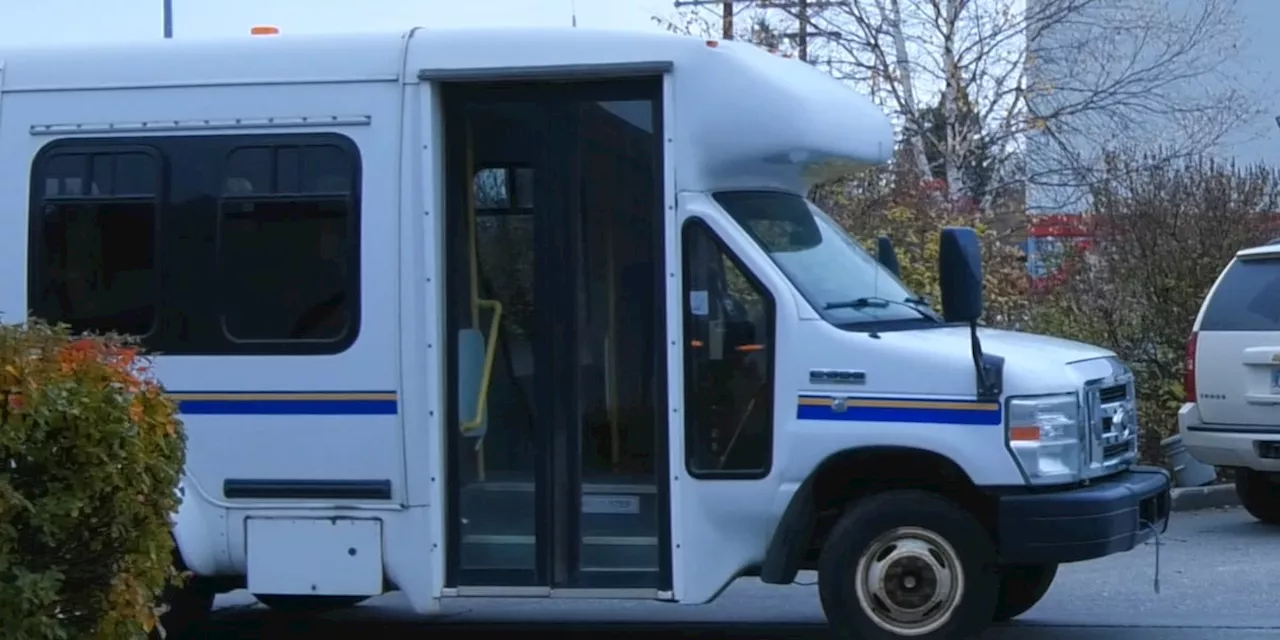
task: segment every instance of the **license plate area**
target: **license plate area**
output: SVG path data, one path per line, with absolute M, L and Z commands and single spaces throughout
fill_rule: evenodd
M 1280 441 L 1255 441 L 1255 448 L 1260 458 L 1267 459 L 1280 459 Z

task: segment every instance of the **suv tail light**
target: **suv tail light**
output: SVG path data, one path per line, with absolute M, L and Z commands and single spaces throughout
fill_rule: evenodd
M 1186 351 L 1186 359 L 1184 365 L 1184 390 L 1185 396 L 1184 400 L 1188 402 L 1195 402 L 1197 397 L 1195 380 L 1196 374 L 1195 368 L 1198 332 L 1192 332 L 1187 342 Z

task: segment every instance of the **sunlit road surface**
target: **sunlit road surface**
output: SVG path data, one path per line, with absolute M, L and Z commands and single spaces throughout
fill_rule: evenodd
M 989 630 L 981 640 L 1275 640 L 1280 637 L 1280 529 L 1257 524 L 1239 509 L 1176 513 L 1168 532 L 1161 538 L 1160 559 L 1161 594 L 1154 593 L 1155 544 L 1109 559 L 1064 566 L 1047 597 L 1017 622 Z M 420 638 L 443 632 L 453 638 L 481 640 L 508 638 L 514 633 L 545 632 L 570 640 L 716 639 L 755 640 L 797 640 L 829 638 L 813 586 L 772 587 L 752 580 L 740 580 L 709 606 L 685 606 L 652 602 L 525 599 L 452 600 L 445 603 L 443 614 L 428 619 L 412 615 L 399 594 L 386 595 L 348 611 L 310 618 L 281 616 L 261 608 L 244 592 L 219 597 L 219 612 L 202 637 L 223 640 L 258 638 L 269 640 L 317 638 L 321 633 L 384 638 Z M 801 582 L 811 582 L 815 576 L 802 574 Z

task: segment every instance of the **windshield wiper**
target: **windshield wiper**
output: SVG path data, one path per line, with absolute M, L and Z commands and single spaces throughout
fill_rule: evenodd
M 922 298 L 907 298 L 902 301 L 895 301 L 879 297 L 861 297 L 854 299 L 828 303 L 824 305 L 824 310 L 846 309 L 858 310 L 868 308 L 886 308 L 892 305 L 902 306 L 915 312 L 922 317 L 935 321 L 939 319 L 927 306 L 927 302 Z

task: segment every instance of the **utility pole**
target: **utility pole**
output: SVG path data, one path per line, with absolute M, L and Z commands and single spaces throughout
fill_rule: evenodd
M 673 4 L 676 9 L 687 7 L 701 7 L 719 4 L 721 8 L 722 34 L 722 39 L 729 40 L 734 39 L 734 24 L 735 0 L 675 0 Z
M 811 38 L 819 38 L 840 39 L 841 33 L 834 31 L 826 31 L 813 28 L 814 11 L 843 4 L 839 1 L 827 0 L 760 0 L 761 8 L 772 9 L 781 9 L 796 19 L 797 23 L 797 31 L 781 34 L 785 38 L 792 40 L 797 45 L 797 56 L 801 61 L 810 62 L 809 47 Z
M 172 38 L 173 34 L 173 9 L 172 0 L 163 0 L 163 6 L 162 10 L 163 14 L 163 36 L 166 40 Z
M 810 18 L 808 0 L 800 0 L 797 2 L 798 30 L 796 36 L 796 40 L 798 51 L 798 56 L 801 61 L 808 62 L 808 24 Z
M 797 28 L 795 32 L 779 34 L 783 38 L 790 40 L 796 44 L 799 59 L 808 62 L 810 58 L 810 44 L 814 38 L 828 38 L 835 39 L 841 36 L 839 32 L 814 29 L 813 22 L 813 11 L 844 4 L 845 0 L 676 0 L 672 3 L 678 9 L 686 7 L 703 7 L 719 5 L 721 9 L 722 39 L 730 40 L 734 38 L 734 16 L 736 5 L 754 5 L 761 9 L 780 9 L 797 20 Z

